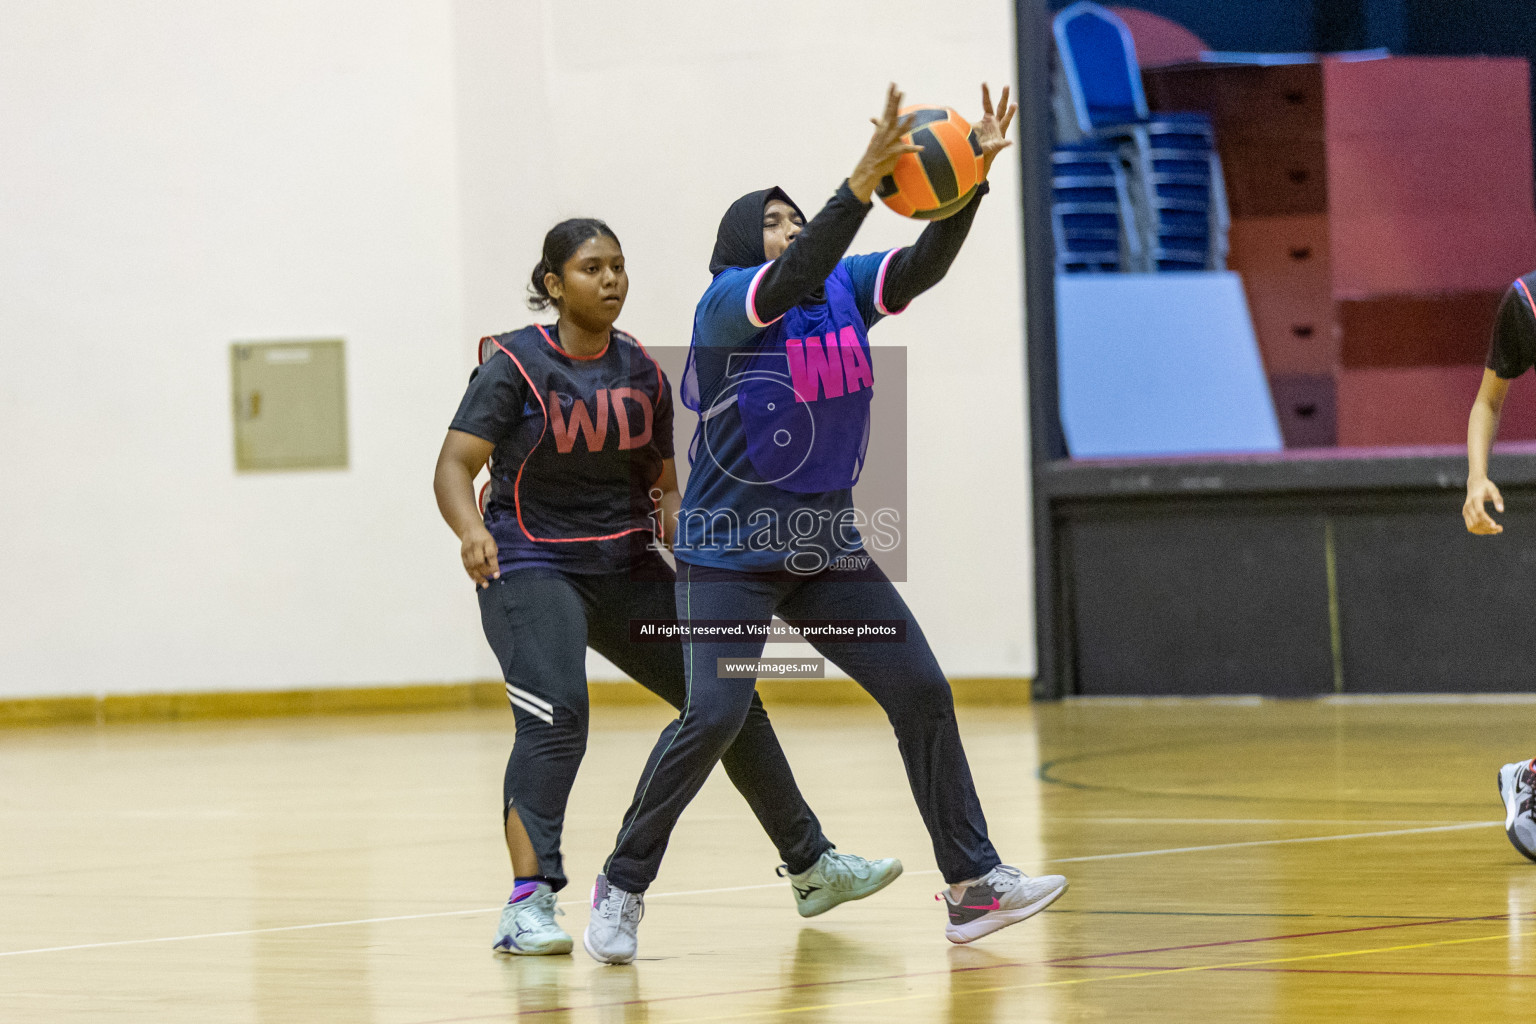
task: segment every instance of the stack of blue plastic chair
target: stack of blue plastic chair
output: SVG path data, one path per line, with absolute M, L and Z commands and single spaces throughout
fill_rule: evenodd
M 1062 10 L 1053 21 L 1057 50 L 1054 98 L 1058 142 L 1064 146 L 1095 142 L 1115 147 L 1121 160 L 1135 212 L 1135 233 L 1139 238 L 1135 261 L 1123 269 L 1138 271 L 1224 269 L 1230 220 L 1214 135 L 1208 116 L 1197 112 L 1151 114 L 1147 106 L 1132 38 L 1124 23 L 1105 8 L 1085 0 Z
M 1116 272 L 1139 263 L 1139 240 L 1134 228 L 1135 217 L 1117 149 L 1109 144 L 1089 140 L 1078 143 L 1057 145 L 1053 152 L 1052 184 L 1053 188 L 1052 217 L 1058 271 L 1067 273 Z
M 1213 176 L 1214 142 L 1209 125 L 1186 119 L 1167 121 L 1151 119 L 1144 127 L 1147 144 L 1140 173 L 1146 181 L 1144 218 L 1150 228 L 1147 259 L 1150 269 L 1161 271 L 1219 269 L 1216 263 L 1224 263 L 1224 252 L 1212 244 L 1213 225 L 1220 219 L 1213 209 Z

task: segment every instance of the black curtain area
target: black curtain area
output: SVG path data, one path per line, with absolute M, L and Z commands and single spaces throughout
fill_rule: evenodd
M 1536 5 L 1485 0 L 1405 0 L 1405 38 L 1407 52 L 1430 55 L 1452 55 L 1475 54 L 1522 56 L 1536 59 Z
M 1428 55 L 1504 55 L 1536 58 L 1536 4 L 1498 0 L 1107 0 L 1106 6 L 1136 7 L 1179 23 L 1200 36 L 1212 49 L 1265 52 L 1358 50 L 1386 45 L 1395 52 Z M 1049 0 L 1047 6 L 1053 13 L 1069 5 L 1074 0 Z
M 1314 40 L 1311 48 L 1320 52 L 1339 52 L 1365 49 L 1372 44 L 1368 42 L 1366 6 L 1364 0 L 1314 0 L 1313 24 Z
M 1197 35 L 1212 49 L 1233 51 L 1278 52 L 1306 51 L 1314 48 L 1314 0 L 1134 0 L 1097 0 L 1107 6 L 1135 7 L 1179 23 Z M 1070 5 L 1073 0 L 1050 0 L 1049 7 L 1053 12 Z

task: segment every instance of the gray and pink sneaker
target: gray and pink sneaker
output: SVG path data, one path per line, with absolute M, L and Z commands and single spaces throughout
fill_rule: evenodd
M 958 902 L 952 899 L 948 890 L 937 896 L 945 903 L 949 919 L 945 933 L 950 941 L 957 944 L 968 943 L 1032 916 L 1049 906 L 1068 889 L 1068 881 L 1060 874 L 1031 877 L 1008 865 L 999 865 L 968 887 Z
M 627 892 L 609 884 L 605 874 L 599 874 L 594 885 L 591 916 L 583 934 L 584 948 L 593 959 L 605 964 L 626 964 L 633 961 L 637 952 L 637 929 L 644 912 L 644 894 Z
M 1505 828 L 1507 837 L 1515 848 L 1527 858 L 1536 861 L 1536 760 L 1506 764 L 1501 768 L 1498 777 L 1501 798 L 1506 808 Z

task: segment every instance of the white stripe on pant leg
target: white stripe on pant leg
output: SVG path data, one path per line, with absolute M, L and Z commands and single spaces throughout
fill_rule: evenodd
M 535 705 L 552 714 L 553 710 L 552 704 L 533 694 L 507 683 L 505 688 L 510 696 L 514 696 Z
M 554 709 L 551 704 L 538 696 L 505 682 L 504 686 L 509 699 L 518 699 L 548 713 L 552 714 Z
M 514 707 L 522 708 L 547 724 L 553 725 L 553 719 L 551 715 L 516 698 L 511 698 L 511 702 Z
M 553 720 L 552 715 L 516 697 L 509 694 L 509 700 L 514 706 L 519 707 L 527 711 L 547 724 L 553 724 Z

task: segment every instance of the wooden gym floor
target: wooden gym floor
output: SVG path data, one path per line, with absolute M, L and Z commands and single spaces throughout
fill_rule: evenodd
M 781 1021 L 809 1022 L 1510 1021 L 1527 1019 L 1536 1000 L 1536 869 L 1507 844 L 1493 778 L 1500 763 L 1536 753 L 1536 703 L 1227 703 L 1223 702 L 1075 702 L 1019 708 L 961 708 L 962 726 L 999 851 L 1027 870 L 1067 873 L 1073 888 L 1050 912 L 963 949 L 943 940 L 938 878 L 886 724 L 874 707 L 773 709 L 800 781 L 834 841 L 856 853 L 901 856 L 908 873 L 886 892 L 804 923 L 794 913 L 771 848 L 719 771 L 681 823 L 640 933 L 642 959 L 631 967 L 601 968 L 585 957 L 503 959 L 489 952 L 496 912 L 510 885 L 495 818 L 512 716 L 499 710 L 385 716 L 11 729 L 0 733 L 0 1021 L 182 1022 Z M 661 707 L 595 708 L 593 737 L 567 825 L 567 929 L 576 935 L 586 920 L 585 892 L 612 838 L 645 752 L 668 715 Z

